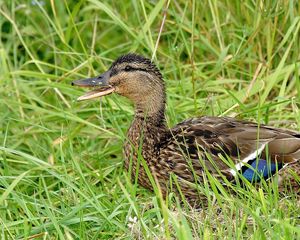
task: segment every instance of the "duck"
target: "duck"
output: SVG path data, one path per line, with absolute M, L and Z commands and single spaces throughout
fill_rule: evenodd
M 128 130 L 123 150 L 125 159 L 124 163 L 125 169 L 131 173 L 133 179 L 137 178 L 140 185 L 153 191 L 153 178 L 164 197 L 171 191 L 180 192 L 189 202 L 199 198 L 199 191 L 195 190 L 195 185 L 200 184 L 207 180 L 208 175 L 212 176 L 223 185 L 240 181 L 256 184 L 263 180 L 267 181 L 276 176 L 278 187 L 284 189 L 287 182 L 290 189 L 295 192 L 299 191 L 300 169 L 300 133 L 292 130 L 283 129 L 229 117 L 203 116 L 191 118 L 183 121 L 171 128 L 167 127 L 165 114 L 166 104 L 166 87 L 161 73 L 157 66 L 148 58 L 134 53 L 130 53 L 121 56 L 115 60 L 107 71 L 95 77 L 72 81 L 73 86 L 93 88 L 78 98 L 77 101 L 89 100 L 115 93 L 129 99 L 134 105 L 134 117 Z

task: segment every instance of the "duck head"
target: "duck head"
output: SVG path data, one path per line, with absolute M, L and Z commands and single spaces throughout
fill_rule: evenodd
M 106 72 L 96 77 L 73 81 L 72 85 L 83 87 L 88 87 L 93 89 L 77 99 L 79 101 L 91 99 L 107 95 L 112 93 L 116 93 L 125 97 L 133 101 L 137 110 L 146 111 L 150 113 L 160 110 L 165 106 L 165 88 L 161 73 L 156 66 L 152 63 L 150 59 L 144 57 L 136 54 L 128 54 L 118 58 Z

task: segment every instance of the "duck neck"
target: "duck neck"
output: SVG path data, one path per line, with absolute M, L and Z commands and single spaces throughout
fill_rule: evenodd
M 161 142 L 167 132 L 167 128 L 165 123 L 164 108 L 154 114 L 148 115 L 144 112 L 137 108 L 136 111 L 135 116 L 129 129 L 127 134 L 127 138 L 124 147 L 125 162 L 124 163 L 125 168 L 131 173 L 132 179 L 135 179 L 137 169 L 139 169 L 138 178 L 139 183 L 143 186 L 150 189 L 152 188 L 146 172 L 145 171 L 144 167 L 141 167 L 140 154 L 146 162 L 149 168 L 153 169 L 154 159 L 156 159 L 158 153 L 157 148 Z
M 150 90 L 144 94 L 140 95 L 135 99 L 134 98 L 135 108 L 135 121 L 133 122 L 144 122 L 146 123 L 141 125 L 149 127 L 153 129 L 160 128 L 165 128 L 165 106 L 166 98 L 165 89 L 163 84 L 158 84 Z
M 136 106 L 134 119 L 132 123 L 132 131 L 137 131 L 135 132 L 139 134 L 139 138 L 143 137 L 146 141 L 149 137 L 155 138 L 155 140 L 159 141 L 159 139 L 155 136 L 159 136 L 161 131 L 165 132 L 166 128 L 165 113 L 165 106 L 164 102 L 158 107 L 154 107 L 149 103 L 144 105 L 138 104 Z
M 134 122 L 138 122 L 145 127 L 155 128 L 158 127 L 165 127 L 165 108 L 164 104 L 161 106 L 157 107 L 153 107 L 153 105 L 145 103 L 146 104 L 137 103 L 135 111 Z
M 145 159 L 148 158 L 148 154 L 155 154 L 155 147 L 161 140 L 167 130 L 165 119 L 165 99 L 163 98 L 161 99 L 156 99 L 156 102 L 154 103 L 150 101 L 140 101 L 135 104 L 135 115 L 132 123 L 127 135 L 127 141 L 125 144 L 125 150 L 126 148 L 130 149 L 130 152 L 137 152 L 138 149 L 142 149 L 142 153 Z M 126 153 L 126 158 L 129 159 L 129 152 Z
M 138 94 L 132 97 L 132 99 L 135 104 L 135 116 L 127 134 L 127 139 L 124 146 L 125 162 L 125 168 L 130 171 L 134 180 L 137 169 L 139 169 L 138 179 L 140 184 L 147 188 L 151 189 L 151 185 L 143 167 L 140 167 L 140 154 L 147 163 L 150 169 L 154 168 L 155 159 L 157 159 L 158 152 L 157 150 L 159 145 L 163 140 L 168 130 L 166 126 L 165 115 L 165 96 L 164 85 L 160 83 L 151 89 L 151 91 L 147 91 L 142 94 Z

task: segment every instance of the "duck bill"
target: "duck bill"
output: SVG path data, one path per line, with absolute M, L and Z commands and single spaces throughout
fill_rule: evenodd
M 93 88 L 93 90 L 86 93 L 78 98 L 77 99 L 78 101 L 87 100 L 107 95 L 115 91 L 115 89 L 108 83 L 110 75 L 110 71 L 108 71 L 96 77 L 78 80 L 72 82 L 72 85 L 82 87 Z

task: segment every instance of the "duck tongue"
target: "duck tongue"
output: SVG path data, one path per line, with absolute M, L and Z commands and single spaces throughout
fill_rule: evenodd
M 108 87 L 106 88 L 101 88 L 90 91 L 81 96 L 76 99 L 79 101 L 81 101 L 95 98 L 107 95 L 113 92 L 114 92 L 115 89 L 112 87 Z

